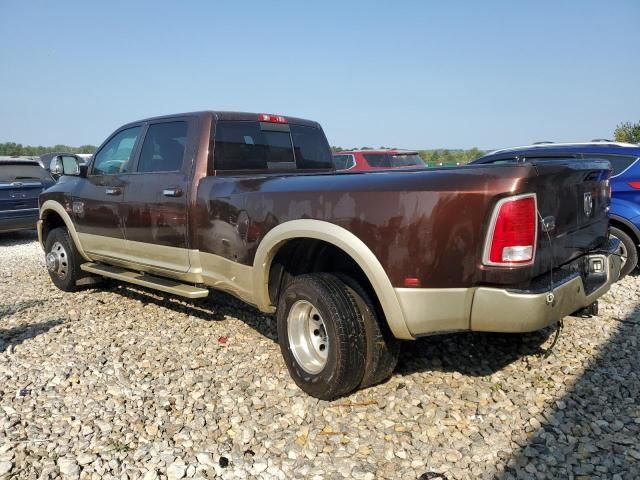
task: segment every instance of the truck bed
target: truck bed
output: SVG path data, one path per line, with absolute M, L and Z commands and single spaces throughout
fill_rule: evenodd
M 485 165 L 421 170 L 365 173 L 219 176 L 202 178 L 197 195 L 198 222 L 194 247 L 251 266 L 260 241 L 273 227 L 290 220 L 308 218 L 333 223 L 351 231 L 371 249 L 385 268 L 394 286 L 402 286 L 406 277 L 419 278 L 424 288 L 453 288 L 480 285 L 507 285 L 525 289 L 537 277 L 606 244 L 608 225 L 608 162 L 563 161 L 558 163 L 506 165 Z M 555 229 L 538 233 L 535 261 L 532 265 L 505 268 L 483 265 L 482 255 L 492 210 L 500 199 L 522 193 L 536 193 L 540 218 L 555 217 Z M 591 192 L 593 203 L 589 216 L 584 213 L 584 195 Z

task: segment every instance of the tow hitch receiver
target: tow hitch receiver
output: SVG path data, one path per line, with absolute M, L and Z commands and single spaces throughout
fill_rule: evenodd
M 599 309 L 598 305 L 598 301 L 596 301 L 591 304 L 587 306 L 582 308 L 571 314 L 571 316 L 586 318 L 590 318 L 594 316 L 598 316 Z

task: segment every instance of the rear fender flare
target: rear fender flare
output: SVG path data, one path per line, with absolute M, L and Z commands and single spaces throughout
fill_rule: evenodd
M 394 289 L 384 269 L 377 258 L 364 242 L 352 233 L 337 225 L 324 221 L 308 219 L 301 219 L 287 222 L 279 225 L 268 232 L 260 243 L 253 264 L 253 279 L 255 302 L 262 311 L 272 311 L 273 307 L 270 302 L 268 287 L 269 273 L 273 259 L 281 246 L 288 240 L 299 238 L 310 238 L 324 241 L 334 245 L 348 254 L 361 268 L 371 283 L 379 300 L 390 328 L 395 337 L 402 339 L 414 339 L 407 327 L 402 309 Z

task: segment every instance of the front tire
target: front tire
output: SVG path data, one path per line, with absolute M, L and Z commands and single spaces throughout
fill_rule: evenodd
M 365 328 L 356 302 L 349 288 L 336 276 L 326 273 L 316 273 L 297 276 L 286 287 L 280 297 L 277 314 L 278 336 L 282 354 L 290 374 L 295 383 L 309 395 L 324 400 L 331 400 L 347 394 L 357 388 L 363 378 L 365 367 Z
M 638 263 L 638 255 L 637 248 L 631 237 L 625 232 L 615 227 L 610 227 L 610 236 L 619 239 L 621 243 L 621 249 L 620 253 L 623 263 L 622 265 L 619 279 L 621 279 L 635 269 Z
M 70 292 L 78 290 L 76 282 L 84 276 L 80 266 L 81 258 L 68 232 L 65 228 L 55 228 L 47 236 L 45 242 L 45 256 L 48 272 L 52 281 L 56 287 L 63 291 Z

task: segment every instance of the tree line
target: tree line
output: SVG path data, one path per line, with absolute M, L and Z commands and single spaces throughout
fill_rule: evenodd
M 4 143 L 0 143 L 0 155 L 7 156 L 38 156 L 46 153 L 53 152 L 80 153 L 92 154 L 96 151 L 97 147 L 92 145 L 83 145 L 78 147 L 74 147 L 60 144 L 52 146 L 36 146 L 24 145 L 12 142 L 8 142 Z
M 615 140 L 620 142 L 635 143 L 640 144 L 640 122 L 635 123 L 629 122 L 623 122 L 618 125 L 615 130 L 614 133 Z

